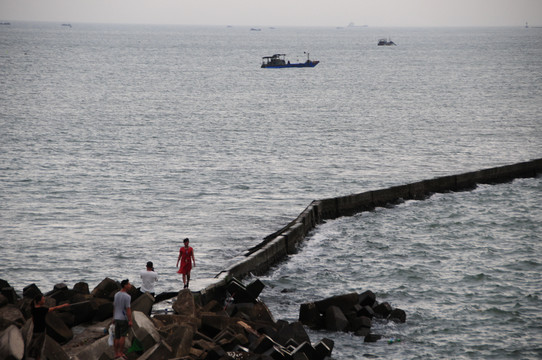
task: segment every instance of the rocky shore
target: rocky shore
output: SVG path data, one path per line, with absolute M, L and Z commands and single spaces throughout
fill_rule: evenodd
M 127 338 L 126 347 L 127 358 L 132 360 L 169 359 L 253 359 L 323 359 L 331 357 L 334 342 L 325 338 L 313 345 L 301 322 L 290 322 L 275 319 L 268 308 L 258 297 L 265 285 L 257 279 L 246 286 L 236 279 L 231 279 L 221 291 L 222 296 L 204 300 L 198 293 L 186 289 L 176 293 L 164 293 L 156 296 L 156 302 L 174 298 L 171 314 L 151 314 L 155 299 L 149 294 L 142 294 L 134 287 L 130 292 L 132 299 L 133 326 Z M 71 289 L 65 284 L 56 284 L 52 290 L 44 294 L 48 307 L 69 303 L 69 307 L 49 312 L 46 318 L 47 332 L 44 358 L 52 360 L 113 360 L 113 347 L 108 344 L 109 335 L 105 332 L 112 320 L 114 294 L 120 290 L 120 283 L 107 277 L 91 291 L 86 283 L 77 283 Z M 24 359 L 32 335 L 31 302 L 36 295 L 42 294 L 41 290 L 34 284 L 24 287 L 21 298 L 6 280 L 0 280 L 0 359 Z
M 251 360 L 322 360 L 331 358 L 334 342 L 326 337 L 313 345 L 304 326 L 318 330 L 351 332 L 356 336 L 363 337 L 365 342 L 374 342 L 380 339 L 380 335 L 371 333 L 372 321 L 391 321 L 401 323 L 406 321 L 406 311 L 393 307 L 387 302 L 379 303 L 372 291 L 344 294 L 300 305 L 299 321 L 291 322 L 276 320 L 266 305 L 258 298 L 265 285 L 258 279 L 247 285 L 234 278 L 210 298 L 187 289 L 177 292 L 158 294 L 155 298 L 134 288 L 130 289 L 133 326 L 127 338 L 126 353 L 129 360 L 159 360 L 166 359 L 189 360 L 203 359 L 216 360 L 244 359 Z M 43 294 L 49 307 L 66 304 L 71 306 L 51 312 L 46 317 L 47 335 L 44 353 L 46 360 L 110 360 L 114 358 L 113 347 L 108 343 L 109 335 L 107 330 L 112 321 L 113 297 L 120 289 L 120 283 L 107 277 L 90 292 L 88 284 L 81 282 L 70 288 L 65 284 L 56 284 L 51 292 L 43 293 L 34 283 L 25 287 L 20 297 L 6 280 L 0 280 L 0 359 L 13 360 L 24 359 L 32 334 L 31 302 L 36 295 Z M 170 311 L 153 312 L 153 305 L 174 298 Z

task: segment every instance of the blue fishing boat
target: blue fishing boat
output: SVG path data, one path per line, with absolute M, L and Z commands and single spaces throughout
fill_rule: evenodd
M 271 56 L 267 56 L 262 58 L 262 63 L 261 68 L 291 68 L 310 67 L 314 67 L 320 62 L 316 60 L 310 60 L 309 53 L 304 52 L 307 54 L 307 60 L 302 63 L 292 63 L 286 60 L 286 54 L 275 54 Z

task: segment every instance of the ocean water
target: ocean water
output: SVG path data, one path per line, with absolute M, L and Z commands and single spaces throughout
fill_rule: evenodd
M 107 276 L 117 279 L 129 278 L 138 286 L 137 274 L 150 259 L 161 276 L 157 292 L 179 290 L 182 284 L 174 266 L 182 239 L 189 236 L 197 258 L 193 278 L 208 279 L 238 260 L 246 250 L 296 217 L 312 200 L 377 189 L 435 177 L 524 161 L 542 157 L 542 28 L 265 28 L 258 33 L 242 27 L 134 26 L 75 24 L 70 28 L 51 23 L 14 23 L 0 28 L 0 277 L 19 290 L 33 282 L 46 292 L 56 283 L 88 282 L 91 288 Z M 261 296 L 278 318 L 297 319 L 298 304 L 335 294 L 370 289 L 386 301 L 407 311 L 406 325 L 375 324 L 385 338 L 401 337 L 401 343 L 389 345 L 384 341 L 368 345 L 348 334 L 310 332 L 314 342 L 325 336 L 335 339 L 334 359 L 356 359 L 364 355 L 382 358 L 538 358 L 542 356 L 540 259 L 541 179 L 527 179 L 462 193 L 437 195 L 428 200 L 335 220 L 319 227 L 294 255 L 261 278 L 268 284 Z M 311 69 L 260 69 L 261 57 L 284 52 L 293 61 L 306 59 L 305 51 L 321 64 Z M 377 38 L 391 36 L 397 47 L 376 47 Z

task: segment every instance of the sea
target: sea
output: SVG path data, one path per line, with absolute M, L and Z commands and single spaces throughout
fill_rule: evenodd
M 33 282 L 45 293 L 59 283 L 88 282 L 91 289 L 106 277 L 140 285 L 139 272 L 152 260 L 159 275 L 156 292 L 179 291 L 183 285 L 175 264 L 183 238 L 189 237 L 196 256 L 192 280 L 209 279 L 243 258 L 244 252 L 297 217 L 312 201 L 542 158 L 542 28 L 506 27 L 461 28 L 263 27 L 259 32 L 243 26 L 177 26 L 13 22 L 0 28 L 0 276 L 19 292 Z M 308 330 L 313 343 L 325 338 L 334 340 L 333 359 L 541 359 L 542 351 L 542 179 L 538 177 L 496 185 L 481 185 L 472 191 L 437 194 L 424 201 L 412 201 L 326 222 L 312 231 L 297 250 L 258 279 L 267 285 L 260 296 L 278 320 L 297 321 L 300 304 L 340 294 L 372 290 L 380 300 L 407 311 L 405 324 L 374 321 L 372 331 L 383 339 L 371 344 L 350 333 Z M 285 53 L 290 61 L 319 60 L 315 68 L 261 69 L 261 57 Z M 390 38 L 398 46 L 376 46 L 379 38 Z

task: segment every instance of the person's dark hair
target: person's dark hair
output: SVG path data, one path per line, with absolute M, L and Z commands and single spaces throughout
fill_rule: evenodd
M 151 268 L 153 268 L 153 262 L 152 261 L 148 261 L 146 265 L 146 267 Z
M 189 241 L 189 238 L 185 238 L 183 241 L 184 244 L 186 242 Z
M 129 280 L 127 279 L 123 280 L 121 282 L 121 286 L 123 289 L 125 285 L 129 283 Z

